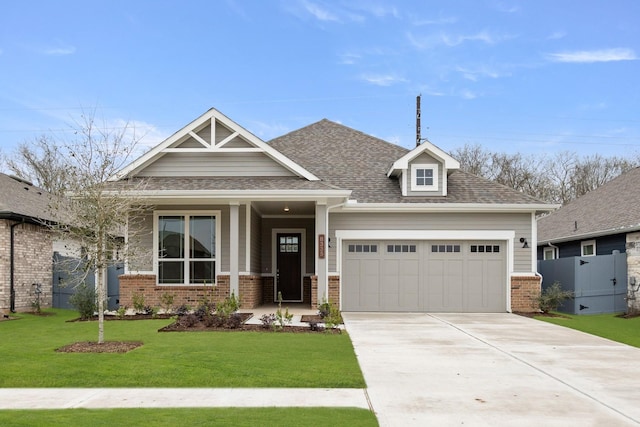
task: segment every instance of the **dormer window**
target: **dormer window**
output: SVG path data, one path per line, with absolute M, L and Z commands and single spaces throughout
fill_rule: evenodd
M 438 164 L 411 164 L 411 191 L 438 191 Z

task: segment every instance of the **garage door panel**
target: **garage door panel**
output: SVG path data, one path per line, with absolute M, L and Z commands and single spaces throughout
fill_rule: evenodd
M 347 244 L 359 242 L 345 242 L 343 262 L 343 310 L 384 311 L 479 312 L 506 312 L 506 255 L 503 242 L 491 241 L 380 241 L 375 243 L 377 250 L 373 252 L 347 253 Z

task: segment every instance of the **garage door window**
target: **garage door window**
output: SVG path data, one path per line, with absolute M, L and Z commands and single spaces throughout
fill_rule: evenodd
M 377 252 L 377 245 L 373 244 L 369 245 L 370 244 L 352 244 L 348 245 L 348 252 L 353 253 L 367 253 L 371 252 L 373 253 Z
M 415 253 L 416 251 L 416 245 L 387 245 L 387 252 L 390 253 Z
M 500 251 L 500 246 L 498 245 L 471 245 L 470 248 L 471 253 L 499 253 Z
M 461 246 L 457 244 L 448 244 L 446 245 L 432 245 L 431 248 L 431 252 L 434 253 L 459 253 L 461 250 Z

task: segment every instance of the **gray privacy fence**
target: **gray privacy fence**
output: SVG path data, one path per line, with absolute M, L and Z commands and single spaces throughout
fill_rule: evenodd
M 627 304 L 625 298 L 627 294 L 627 265 L 626 254 L 615 251 L 610 255 L 604 255 L 584 257 L 572 257 L 538 261 L 538 271 L 543 277 L 542 288 L 545 289 L 557 281 L 561 283 L 563 290 L 568 290 L 573 292 L 576 297 L 572 300 L 567 300 L 558 310 L 572 314 L 590 314 L 620 312 L 626 312 Z
M 69 302 L 69 298 L 77 291 L 73 285 L 83 275 L 81 272 L 82 268 L 81 264 L 86 261 L 81 259 L 63 256 L 55 251 L 53 259 L 53 308 L 59 308 L 72 309 L 74 308 Z M 120 262 L 114 265 L 109 266 L 107 270 L 107 284 L 108 310 L 116 310 L 119 306 L 119 283 L 118 276 L 123 273 L 124 264 Z M 86 277 L 84 283 L 88 286 L 95 287 L 95 274 L 91 271 Z

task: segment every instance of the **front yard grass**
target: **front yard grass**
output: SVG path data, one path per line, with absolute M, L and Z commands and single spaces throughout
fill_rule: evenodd
M 97 322 L 65 322 L 78 316 L 74 311 L 53 309 L 54 316 L 18 315 L 21 319 L 0 322 L 0 353 L 3 357 L 0 372 L 0 387 L 306 387 L 329 388 L 364 388 L 365 384 L 348 334 L 231 332 L 156 332 L 171 322 L 170 320 L 105 321 L 105 341 L 143 341 L 144 346 L 124 354 L 104 353 L 59 353 L 55 349 L 79 341 L 97 341 Z
M 172 426 L 184 425 L 193 426 L 251 426 L 264 425 L 297 426 L 338 425 L 361 427 L 378 426 L 375 415 L 370 411 L 364 409 L 348 408 L 195 408 L 174 409 L 150 408 L 148 409 L 110 409 L 18 410 L 0 411 L 0 425 L 20 427 L 43 426 L 52 426 L 69 427 L 129 425 Z
M 574 315 L 563 313 L 557 313 L 563 317 L 555 317 L 535 316 L 536 319 L 571 328 L 615 341 L 633 346 L 640 347 L 640 317 L 628 318 L 627 319 L 618 317 L 618 314 L 578 315 Z

